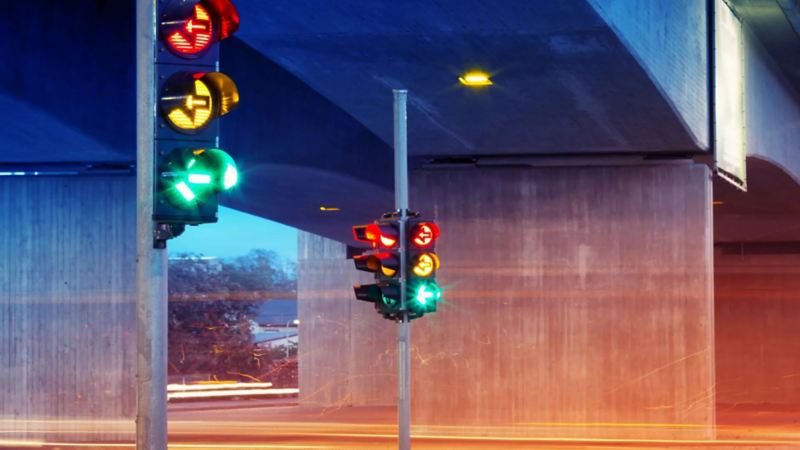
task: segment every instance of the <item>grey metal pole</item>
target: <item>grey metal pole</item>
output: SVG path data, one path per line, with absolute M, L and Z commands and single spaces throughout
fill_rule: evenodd
M 136 435 L 137 450 L 167 450 L 167 397 L 166 393 L 167 355 L 167 250 L 153 248 L 154 226 L 152 219 L 154 195 L 153 191 L 154 157 L 154 126 L 156 109 L 155 74 L 156 0 L 136 0 L 137 143 L 136 197 L 137 217 L 137 247 L 136 274 L 137 290 L 137 402 Z
M 406 292 L 407 272 L 406 226 L 408 215 L 408 177 L 407 136 L 407 90 L 394 90 L 394 152 L 395 198 L 396 208 L 400 215 L 400 265 L 401 269 L 400 286 L 401 307 L 404 312 L 402 320 L 398 325 L 398 360 L 399 382 L 398 417 L 398 449 L 403 450 L 410 450 L 410 330 L 408 313 L 406 309 L 407 296 Z

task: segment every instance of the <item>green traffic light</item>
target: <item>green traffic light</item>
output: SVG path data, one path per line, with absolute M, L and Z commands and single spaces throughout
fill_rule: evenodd
M 436 307 L 442 296 L 442 291 L 435 281 L 431 280 L 421 280 L 409 285 L 409 309 L 423 313 L 436 311 Z
M 160 169 L 159 185 L 166 199 L 175 207 L 182 209 L 191 209 L 218 193 L 233 188 L 239 181 L 238 172 L 233 158 L 221 149 L 202 149 L 180 148 L 172 151 L 167 157 L 165 162 Z

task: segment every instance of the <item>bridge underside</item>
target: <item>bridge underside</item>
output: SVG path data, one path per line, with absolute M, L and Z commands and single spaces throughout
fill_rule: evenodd
M 235 38 L 223 43 L 221 68 L 235 79 L 243 96 L 240 108 L 222 122 L 222 144 L 243 167 L 243 187 L 223 200 L 223 204 L 302 229 L 299 260 L 301 402 L 325 405 L 381 405 L 394 403 L 393 327 L 352 297 L 350 285 L 359 278 L 346 256 L 351 224 L 368 222 L 393 207 L 391 88 L 408 88 L 414 208 L 442 223 L 440 279 L 448 290 L 441 311 L 414 323 L 414 421 L 419 424 L 516 426 L 547 422 L 578 423 L 604 422 L 657 424 L 658 434 L 671 438 L 712 437 L 716 404 L 800 403 L 799 363 L 791 329 L 800 314 L 796 292 L 800 177 L 800 105 L 793 63 L 787 62 L 786 15 L 768 0 L 732 1 L 740 17 L 758 17 L 744 32 L 748 192 L 741 192 L 713 175 L 706 5 L 699 1 L 595 0 L 568 2 L 441 2 L 411 1 L 264 2 L 237 0 L 244 25 Z M 19 268 L 0 279 L 9 289 L 0 299 L 3 323 L 0 348 L 16 347 L 0 376 L 6 394 L 0 416 L 68 418 L 87 410 L 99 417 L 129 420 L 132 415 L 133 257 L 134 86 L 133 3 L 96 0 L 72 4 L 10 3 L 0 25 L 0 41 L 16 43 L 0 76 L 1 171 L 49 172 L 49 177 L 0 177 L 0 206 L 11 213 L 0 219 L 0 263 Z M 495 85 L 475 91 L 458 84 L 458 75 L 477 67 L 490 73 Z M 18 348 L 18 335 L 47 327 L 42 318 L 58 318 L 53 339 Z M 578 427 L 569 432 L 581 436 L 650 437 L 649 431 Z M 70 361 L 55 368 L 27 355 L 48 355 Z M 102 375 L 76 376 L 75 366 L 105 368 Z M 44 380 L 45 390 L 33 396 L 32 380 Z M 773 19 L 752 12 L 767 7 Z M 341 208 L 334 213 L 320 211 L 321 206 Z

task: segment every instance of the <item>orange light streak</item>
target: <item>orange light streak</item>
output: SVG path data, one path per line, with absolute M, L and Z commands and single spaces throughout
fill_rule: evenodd
M 225 390 L 203 391 L 196 392 L 192 391 L 184 392 L 171 392 L 166 395 L 168 399 L 208 398 L 214 398 L 240 396 L 267 395 L 284 395 L 297 394 L 300 390 L 296 388 L 286 388 L 282 389 L 235 389 Z
M 190 385 L 178 384 L 170 384 L 166 387 L 168 392 L 202 391 L 233 389 L 262 388 L 270 388 L 274 385 L 270 382 L 250 382 L 246 383 L 230 382 L 205 382 L 207 383 Z

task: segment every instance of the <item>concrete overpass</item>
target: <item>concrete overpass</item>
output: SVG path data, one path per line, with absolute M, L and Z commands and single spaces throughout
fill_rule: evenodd
M 414 325 L 414 423 L 436 425 L 510 425 L 537 422 L 637 422 L 680 425 L 658 428 L 665 437 L 711 437 L 716 403 L 800 402 L 800 384 L 789 375 L 800 369 L 797 345 L 787 331 L 799 314 L 794 278 L 800 209 L 794 200 L 800 174 L 800 63 L 795 11 L 790 0 L 735 0 L 728 3 L 741 22 L 747 193 L 714 176 L 716 136 L 710 4 L 702 0 L 662 2 L 623 0 L 460 2 L 237 1 L 243 28 L 222 48 L 222 69 L 236 79 L 243 97 L 240 109 L 222 122 L 223 144 L 244 167 L 245 184 L 223 204 L 302 229 L 299 284 L 302 347 L 325 350 L 301 352 L 301 402 L 320 405 L 374 405 L 394 402 L 393 328 L 352 298 L 350 286 L 358 277 L 345 257 L 351 226 L 391 208 L 391 88 L 410 89 L 410 149 L 414 168 L 412 206 L 438 219 L 444 231 L 440 247 L 448 305 Z M 6 2 L 0 35 L 10 62 L 0 72 L 1 171 L 50 172 L 50 176 L 0 176 L 0 247 L 3 323 L 0 347 L 13 349 L 0 373 L 3 417 L 132 417 L 134 362 L 133 282 L 134 60 L 132 2 L 93 1 L 68 4 Z M 478 92 L 458 85 L 457 76 L 476 66 L 490 72 L 496 85 Z M 52 339 L 22 339 L 52 329 Z M 575 435 L 591 435 L 592 428 L 574 427 Z M 320 212 L 320 206 L 339 206 L 338 213 Z M 59 361 L 57 370 L 41 361 Z

